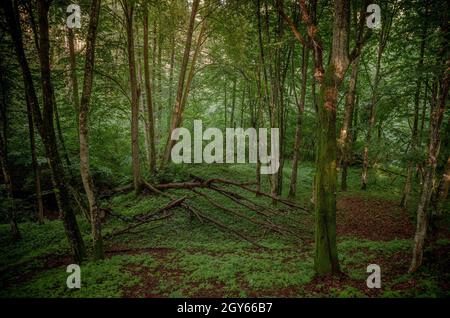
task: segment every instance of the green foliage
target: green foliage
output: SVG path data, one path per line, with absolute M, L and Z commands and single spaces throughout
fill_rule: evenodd
M 65 286 L 65 262 L 69 262 L 69 249 L 61 220 L 48 220 L 42 225 L 36 225 L 35 190 L 25 93 L 20 66 L 15 55 L 12 39 L 7 33 L 0 40 L 1 133 L 5 135 L 7 160 L 14 189 L 14 205 L 23 239 L 17 242 L 11 240 L 7 217 L 11 202 L 7 198 L 5 185 L 0 184 L 0 297 L 121 297 L 131 290 L 144 297 L 149 293 L 171 297 L 210 295 L 245 297 L 274 295 L 352 297 L 372 296 L 365 289 L 365 266 L 372 261 L 395 257 L 406 260 L 411 252 L 412 240 L 373 241 L 353 236 L 338 238 L 339 260 L 353 284 L 330 288 L 324 283 L 313 280 L 314 215 L 277 206 L 282 212 L 270 218 L 271 222 L 292 228 L 306 237 L 302 242 L 264 230 L 254 224 L 228 215 L 188 190 L 170 190 L 176 197 L 187 196 L 190 203 L 220 222 L 256 240 L 268 250 L 260 250 L 233 235 L 201 222 L 181 208 L 173 209 L 170 219 L 140 226 L 138 230 L 105 241 L 106 249 L 135 248 L 140 254 L 112 256 L 101 262 L 86 261 L 82 266 L 83 283 L 80 291 L 69 291 Z M 392 14 L 392 26 L 380 65 L 380 80 L 375 88 L 374 77 L 380 30 L 376 28 L 364 44 L 357 84 L 357 103 L 351 132 L 354 138 L 348 182 L 349 191 L 336 195 L 398 202 L 403 190 L 405 168 L 410 164 L 422 166 L 426 160 L 432 91 L 443 70 L 439 59 L 447 47 L 441 25 L 447 4 L 441 0 L 432 2 L 400 1 L 395 4 L 383 3 L 383 20 Z M 201 1 L 190 51 L 195 49 L 201 23 L 206 23 L 205 36 L 196 66 L 190 60 L 186 68 L 195 70 L 182 119 L 183 127 L 191 129 L 195 119 L 201 119 L 206 127 L 230 128 L 232 111 L 236 127 L 270 126 L 270 106 L 276 107 L 277 125 L 281 125 L 284 166 L 282 197 L 288 193 L 301 82 L 301 47 L 281 18 L 273 1 L 262 0 L 258 9 L 255 1 Z M 89 148 L 90 170 L 98 194 L 132 181 L 130 84 L 124 15 L 118 1 L 104 0 L 100 15 L 95 53 L 95 65 L 89 119 Z M 174 105 L 190 10 L 185 0 L 149 1 L 151 76 L 158 168 L 169 133 L 170 118 Z M 79 91 L 74 92 L 69 76 L 65 1 L 52 2 L 49 15 L 52 80 L 55 96 L 55 126 L 59 151 L 72 185 L 81 192 L 78 122 L 73 96 L 81 93 L 88 22 L 76 31 L 76 74 Z M 134 12 L 136 62 L 139 85 L 139 155 L 142 178 L 153 183 L 181 182 L 191 180 L 193 174 L 206 179 L 219 177 L 245 182 L 255 179 L 255 164 L 168 165 L 151 176 L 148 170 L 145 126 L 149 114 L 145 106 L 148 99 L 143 80 L 143 7 L 141 1 L 133 1 L 136 5 Z M 318 118 L 315 102 L 320 85 L 313 90 L 314 62 L 308 64 L 305 105 L 302 117 L 299 177 L 296 198 L 298 204 L 309 208 L 316 165 Z M 415 275 L 395 273 L 383 286 L 381 297 L 432 297 L 449 296 L 443 282 L 449 277 L 437 260 Z M 132 192 L 113 196 L 99 204 L 126 218 L 151 212 L 168 203 L 170 199 L 144 191 L 139 196 Z M 37 10 L 32 0 L 27 8 L 19 1 L 24 45 L 39 101 L 43 101 L 39 60 L 28 10 Z M 46 217 L 57 211 L 50 170 L 40 136 L 35 129 L 37 162 L 40 170 Z M 331 1 L 319 2 L 317 26 L 324 50 L 323 61 L 329 61 L 332 46 L 333 8 Z M 450 127 L 446 110 L 441 131 L 441 152 L 437 161 L 436 176 L 442 176 L 449 153 Z M 346 72 L 336 108 L 337 134 L 343 121 L 345 98 L 350 72 Z M 359 189 L 363 148 L 369 146 L 370 168 L 366 192 Z M 284 11 L 292 18 L 302 34 L 307 34 L 295 1 L 284 1 Z M 217 193 L 212 193 L 221 206 L 255 217 L 257 213 L 241 207 Z M 414 214 L 420 190 L 419 178 L 414 174 L 409 211 Z M 102 226 L 105 235 L 125 225 L 121 220 L 109 216 Z M 90 226 L 84 218 L 77 217 L 87 247 L 91 244 Z M 370 119 L 370 105 L 376 104 L 371 142 L 366 146 Z M 448 248 L 450 240 L 441 238 L 426 253 Z M 415 113 L 419 115 L 416 149 L 411 148 Z M 269 206 L 273 202 L 265 197 L 251 197 L 256 203 Z M 270 192 L 270 180 L 262 175 L 261 190 Z M 357 43 L 353 24 L 350 29 L 350 48 Z M 426 29 L 422 66 L 420 46 L 425 25 Z M 89 1 L 81 0 L 82 12 L 88 12 Z M 8 26 L 1 10 L 0 25 Z M 239 194 L 248 195 L 243 189 L 233 189 Z M 260 36 L 265 59 L 261 59 Z
M 141 270 L 154 268 L 155 262 L 151 256 L 147 254 L 139 255 L 118 255 L 102 261 L 92 262 L 88 262 L 81 265 L 81 289 L 68 289 L 66 285 L 66 280 L 68 275 L 66 272 L 66 266 L 62 266 L 44 272 L 39 275 L 28 283 L 12 290 L 1 290 L 0 297 L 94 297 L 120 297 L 124 290 L 140 283 L 140 278 L 128 270 L 129 266 L 138 266 Z
M 278 296 L 284 292 L 291 296 L 363 297 L 372 295 L 366 288 L 366 265 L 393 258 L 409 260 L 412 240 L 374 241 L 351 237 L 339 240 L 338 247 L 341 267 L 353 283 L 327 289 L 327 284 L 313 280 L 313 241 L 300 243 L 275 234 L 265 233 L 261 228 L 242 221 L 237 222 L 234 218 L 219 211 L 200 198 L 193 198 L 191 202 L 214 218 L 250 236 L 262 239 L 258 242 L 269 249 L 260 250 L 228 233 L 224 233 L 212 225 L 200 223 L 196 218 L 191 219 L 184 209 L 174 209 L 172 217 L 168 220 L 141 226 L 137 232 L 124 234 L 106 241 L 106 249 L 136 249 L 134 254 L 115 255 L 99 262 L 88 261 L 82 264 L 82 289 L 77 291 L 67 289 L 65 283 L 68 275 L 65 271 L 66 263 L 72 263 L 66 256 L 68 247 L 60 221 L 49 221 L 41 226 L 31 223 L 20 223 L 24 237 L 22 241 L 15 243 L 3 239 L 0 246 L 2 297 L 38 296 L 43 297 L 108 297 L 157 295 L 167 297 L 218 296 L 240 297 L 261 296 Z M 407 274 L 405 265 L 405 271 L 389 279 L 382 266 L 382 288 L 379 297 L 441 297 L 449 293 L 441 286 L 439 278 L 442 273 L 438 268 L 428 267 L 416 275 Z M 137 195 L 132 191 L 125 194 L 117 195 L 102 204 L 111 208 L 114 212 L 126 217 L 142 213 L 148 213 L 167 203 L 170 199 L 154 195 Z M 186 167 L 185 172 L 207 178 L 220 174 L 229 179 L 248 180 L 254 171 L 245 165 L 211 165 Z M 295 224 L 302 233 L 308 233 L 312 239 L 313 215 L 293 211 L 276 218 L 276 222 L 289 226 Z M 312 165 L 303 163 L 298 175 L 307 179 L 300 191 L 310 191 Z M 108 233 L 124 225 L 122 221 L 110 217 L 103 226 L 103 234 Z M 88 245 L 89 226 L 83 219 L 78 219 Z M 237 208 L 229 200 L 216 196 L 223 206 Z M 9 237 L 9 226 L 1 225 L 0 230 L 2 236 Z M 439 247 L 449 246 L 449 240 L 441 239 L 436 242 Z M 259 197 L 252 197 L 261 203 L 270 205 L 270 200 Z M 365 196 L 379 198 L 378 191 L 368 191 Z M 350 181 L 357 176 L 358 170 L 350 169 Z M 180 196 L 190 193 L 179 189 L 175 195 Z M 354 190 L 353 195 L 361 195 L 360 191 Z M 262 187 L 268 187 L 266 179 Z
M 179 182 L 184 181 L 189 179 L 189 175 L 186 171 L 186 167 L 187 168 L 185 164 L 170 164 L 162 170 L 158 170 L 157 174 L 151 179 L 158 183 L 164 183 Z

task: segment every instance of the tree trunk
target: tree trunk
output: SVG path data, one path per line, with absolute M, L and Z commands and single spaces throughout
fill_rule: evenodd
M 307 75 L 309 54 L 309 50 L 304 44 L 302 47 L 302 75 L 301 94 L 299 102 L 297 104 L 297 118 L 295 138 L 294 151 L 292 163 L 292 168 L 290 184 L 289 195 L 290 198 L 294 198 L 296 196 L 297 186 L 297 175 L 298 163 L 300 155 L 301 137 L 302 123 L 302 119 L 304 110 L 306 93 L 307 79 Z
M 438 214 L 442 214 L 442 207 L 439 205 L 443 204 L 447 200 L 450 186 L 450 157 L 448 157 L 444 174 L 443 173 L 441 185 L 439 189 L 437 206 L 438 210 Z
M 376 106 L 379 100 L 378 93 L 378 89 L 380 81 L 381 76 L 380 72 L 381 68 L 381 61 L 382 57 L 389 35 L 393 17 L 389 16 L 383 15 L 384 19 L 382 19 L 381 24 L 381 28 L 377 52 L 377 57 L 375 75 L 371 98 L 369 122 L 363 154 L 363 166 L 361 176 L 361 189 L 366 191 L 368 179 L 369 159 L 369 149 L 371 142 L 372 136 L 372 132 L 374 128 L 376 111 Z
M 257 123 L 262 126 L 264 122 L 262 118 L 264 113 L 263 108 L 265 106 L 269 108 L 269 97 L 268 78 L 266 66 L 264 46 L 263 43 L 262 26 L 261 7 L 260 0 L 257 0 L 256 7 L 256 12 L 258 24 L 258 35 L 259 57 L 259 62 L 260 70 L 257 74 L 261 73 L 262 76 L 258 75 L 259 89 L 259 98 L 260 104 L 258 110 L 258 114 L 256 117 Z M 261 190 L 261 175 L 260 177 L 261 163 L 259 157 L 256 165 L 257 185 L 257 190 Z M 268 7 L 265 7 L 266 12 Z
M 73 103 L 75 111 L 78 115 L 80 102 L 79 103 L 78 86 L 78 82 L 76 72 L 76 59 L 74 43 L 74 33 L 72 28 L 68 28 L 68 32 L 69 52 L 69 58 L 70 74 L 70 78 L 72 89 L 72 95 Z M 77 117 L 78 120 L 78 116 Z
M 245 97 L 247 88 L 245 85 L 242 91 L 241 103 L 240 108 L 240 123 L 239 127 L 244 127 L 244 113 L 246 106 L 245 101 Z
M 55 195 L 59 210 L 73 255 L 76 262 L 80 263 L 85 254 L 84 244 L 79 230 L 78 225 L 69 200 L 69 195 L 65 178 L 65 173 L 58 152 L 56 144 L 56 138 L 53 123 L 53 103 L 54 99 L 51 97 L 53 90 L 50 79 L 49 52 L 48 23 L 48 7 L 45 1 L 38 1 L 40 40 L 39 38 L 42 84 L 43 88 L 44 106 L 43 116 L 41 114 L 37 97 L 32 78 L 31 72 L 26 58 L 22 41 L 22 34 L 20 26 L 17 6 L 14 9 L 12 1 L 3 1 L 1 4 L 5 11 L 5 15 L 8 23 L 19 64 L 22 70 L 23 77 L 26 95 L 29 101 L 33 114 L 33 118 L 43 142 L 52 173 L 52 180 L 56 190 Z
M 439 153 L 440 143 L 440 129 L 443 119 L 449 87 L 450 80 L 450 76 L 448 70 L 442 79 L 438 82 L 439 94 L 439 100 L 434 99 L 432 113 L 430 117 L 430 127 L 427 164 L 425 168 L 425 174 L 424 181 L 422 185 L 422 190 L 417 209 L 417 222 L 416 231 L 414 239 L 413 255 L 409 271 L 411 273 L 416 271 L 422 263 L 424 246 L 426 238 L 429 221 L 429 205 L 432 192 L 433 182 L 433 178 Z M 445 64 L 449 65 L 450 61 L 449 59 Z
M 184 90 L 184 85 L 189 58 L 192 39 L 194 29 L 195 19 L 197 12 L 199 4 L 199 0 L 193 0 L 192 9 L 186 39 L 183 58 L 179 76 L 177 93 L 175 105 L 173 111 L 171 118 L 171 123 L 168 135 L 164 153 L 163 159 L 161 163 L 161 168 L 164 168 L 167 163 L 169 162 L 172 148 L 174 144 L 174 140 L 171 139 L 171 133 L 174 129 L 178 128 L 178 122 L 181 118 L 182 106 L 182 102 Z
M 228 128 L 227 127 L 227 81 L 225 76 L 224 81 L 224 113 L 224 129 Z
M 140 169 L 139 148 L 139 109 L 138 90 L 136 74 L 135 58 L 134 37 L 133 23 L 134 15 L 134 2 L 130 0 L 126 0 L 124 3 L 124 8 L 126 19 L 127 43 L 128 60 L 130 80 L 131 98 L 131 137 L 132 159 L 133 180 L 133 184 L 135 192 L 140 192 L 142 184 Z
M 156 110 L 157 114 L 158 130 L 158 140 L 161 140 L 161 136 L 163 132 L 162 117 L 162 61 L 162 51 L 163 39 L 161 29 L 161 21 L 159 21 L 160 28 L 158 36 L 158 45 L 157 68 L 157 87 L 156 85 L 157 94 L 156 98 L 157 102 L 157 106 Z
M 419 117 L 420 99 L 420 95 L 422 80 L 421 75 L 417 79 L 416 89 L 414 97 L 414 115 L 412 132 L 411 141 L 411 145 L 410 152 L 414 155 L 418 142 L 418 133 Z M 413 170 L 415 166 L 414 162 L 412 160 L 408 160 L 407 171 L 405 183 L 402 198 L 400 204 L 401 207 L 406 207 L 409 200 L 410 193 L 412 184 L 412 180 Z M 422 71 L 424 60 L 424 55 L 426 38 L 427 28 L 427 21 L 425 20 L 421 38 L 419 59 L 417 68 L 419 72 L 423 72 Z M 427 13 L 426 11 L 425 18 L 426 20 Z
M 235 77 L 233 80 L 232 103 L 230 119 L 230 126 L 231 128 L 235 128 L 236 127 L 235 120 L 235 113 L 236 95 L 236 90 L 237 80 Z
M 59 142 L 59 149 L 64 159 L 70 179 L 71 184 L 75 184 L 75 177 L 72 170 L 72 164 L 68 155 L 67 149 L 65 145 L 64 137 L 62 131 L 62 129 L 60 123 L 60 118 L 58 108 L 55 100 L 53 101 L 54 109 L 54 114 L 56 126 L 56 129 Z M 53 97 L 51 98 L 54 98 L 54 94 Z
M 203 35 L 205 31 L 206 27 L 206 23 L 207 22 L 203 21 L 198 35 L 196 47 L 193 55 L 189 72 L 188 77 L 184 86 L 184 90 L 181 105 L 181 110 L 178 114 L 176 119 L 177 127 L 180 127 L 182 123 L 183 117 L 182 117 L 190 90 L 191 85 L 195 72 L 196 62 L 202 46 L 204 40 Z
M 365 144 L 363 152 L 363 164 L 361 178 L 361 189 L 366 191 L 368 178 L 369 160 L 369 147 L 371 143 L 372 136 L 372 132 L 375 122 L 375 116 L 376 112 L 375 109 L 377 101 L 377 91 L 380 75 L 380 68 L 382 52 L 381 47 L 379 45 L 378 50 L 376 67 L 375 76 L 375 83 L 373 89 L 370 107 L 369 123 L 366 138 Z
M 89 117 L 90 100 L 92 89 L 93 75 L 95 52 L 95 45 L 101 0 L 93 0 L 90 11 L 90 18 L 86 43 L 86 55 L 84 71 L 84 80 L 80 106 L 79 111 L 79 129 L 80 151 L 80 170 L 83 184 L 89 204 L 93 245 L 94 259 L 103 259 L 104 255 L 103 242 L 101 232 L 101 223 L 94 185 L 90 172 L 89 153 Z
M 157 85 L 157 78 L 156 73 L 157 67 L 156 63 L 157 63 L 158 38 L 157 27 L 157 20 L 155 17 L 153 21 L 152 40 L 152 75 L 151 81 L 155 88 Z M 159 101 L 157 96 L 158 92 L 156 88 L 153 93 L 153 103 L 155 115 L 154 120 L 158 118 L 159 118 L 157 112 L 159 108 L 158 103 Z M 159 142 L 159 141 L 160 133 L 159 135 L 160 128 L 160 124 L 161 123 L 157 122 L 158 130 L 156 136 L 156 141 Z
M 147 4 L 145 1 L 144 10 L 144 21 L 143 25 L 144 29 L 144 71 L 145 85 L 147 100 L 147 106 L 148 124 L 147 128 L 148 140 L 148 147 L 149 159 L 148 157 L 150 173 L 152 175 L 156 173 L 156 160 L 155 137 L 154 117 L 153 104 L 152 91 L 150 79 L 149 60 L 148 32 L 148 11 Z M 173 63 L 171 66 L 172 77 L 173 75 Z
M 36 146 L 34 130 L 34 125 L 32 115 L 32 111 L 27 97 L 27 115 L 29 128 L 30 148 L 34 178 L 36 197 L 36 201 L 37 219 L 39 224 L 42 224 L 44 221 L 44 210 L 42 196 L 40 176 L 40 169 L 37 161 L 36 150 Z
M 353 116 L 354 112 L 357 81 L 358 70 L 359 62 L 359 56 L 352 62 L 351 69 L 352 70 L 349 83 L 349 87 L 345 99 L 344 118 L 342 127 L 340 131 L 340 136 L 338 141 L 338 145 L 340 150 L 341 160 L 341 187 L 342 191 L 347 191 L 347 172 L 350 160 L 351 155 L 352 141 L 352 130 Z
M 80 262 L 85 254 L 84 243 L 82 239 L 74 212 L 70 203 L 69 193 L 66 182 L 65 173 L 59 154 L 57 144 L 53 123 L 54 101 L 54 97 L 53 86 L 51 80 L 49 54 L 49 31 L 48 18 L 49 2 L 42 0 L 38 1 L 39 25 L 39 35 L 40 50 L 39 54 L 41 69 L 41 74 L 43 98 L 43 104 L 42 137 L 46 151 L 50 166 L 52 169 L 52 178 L 56 189 L 55 194 L 66 231 L 68 235 L 73 254 L 76 262 Z M 32 92 L 28 91 L 29 96 L 30 104 L 38 110 L 37 98 Z M 35 102 L 30 101 L 35 100 Z
M 330 62 L 325 73 L 323 67 L 322 54 L 322 42 L 317 32 L 317 28 L 308 12 L 305 1 L 300 0 L 302 19 L 305 23 L 313 45 L 315 61 L 315 78 L 321 86 L 319 95 L 317 99 L 318 105 L 319 126 L 318 133 L 317 165 L 315 179 L 315 210 L 316 218 L 314 267 L 317 275 L 337 274 L 340 270 L 336 242 L 336 186 L 337 182 L 336 163 L 337 148 L 336 137 L 336 111 L 338 92 L 349 64 L 348 51 L 349 11 L 349 2 L 345 0 L 335 0 L 334 5 L 334 13 L 332 47 Z
M 167 129 L 169 129 L 170 125 L 171 116 L 173 108 L 173 85 L 174 73 L 175 51 L 175 39 L 176 35 L 174 31 L 173 33 L 171 47 L 170 59 L 169 76 L 168 98 L 167 117 Z
M 286 116 L 287 112 L 286 108 L 285 91 L 285 82 L 288 68 L 289 68 L 290 55 L 292 54 L 292 46 L 289 45 L 285 64 L 282 63 L 284 56 L 280 49 L 278 61 L 277 81 L 278 99 L 277 115 L 278 119 L 278 126 L 280 131 L 279 136 L 279 168 L 276 174 L 277 178 L 277 183 L 276 194 L 281 197 L 283 189 L 284 172 L 283 174 L 285 159 L 285 146 L 286 124 Z M 283 25 L 283 21 L 280 16 L 279 23 L 279 38 L 282 39 L 284 30 Z
M 348 89 L 345 96 L 344 117 L 342 126 L 340 132 L 338 143 L 338 149 L 339 153 L 338 160 L 339 166 L 341 170 L 341 191 L 347 191 L 347 182 L 348 168 L 353 152 L 353 135 L 357 133 L 353 131 L 353 119 L 355 111 L 357 79 L 358 75 L 360 54 L 361 54 L 366 40 L 364 37 L 364 29 L 366 29 L 364 14 L 367 3 L 363 3 L 363 6 L 358 10 L 358 4 L 352 2 L 352 16 L 355 33 L 355 48 L 353 54 L 354 54 L 354 58 L 351 64 L 351 76 L 350 76 Z
M 2 5 L 5 11 L 19 64 L 22 70 L 26 96 L 30 104 L 33 114 L 33 118 L 43 142 L 51 170 L 52 174 L 52 180 L 55 190 L 55 195 L 59 210 L 73 255 L 76 262 L 80 263 L 85 254 L 84 244 L 82 239 L 74 213 L 70 204 L 68 188 L 62 163 L 59 156 L 53 122 L 53 110 L 54 102 L 52 85 L 50 79 L 49 54 L 48 21 L 48 5 L 44 2 L 38 1 L 40 39 L 39 40 L 40 47 L 39 56 L 41 64 L 41 71 L 44 102 L 44 107 L 43 116 L 41 114 L 37 97 L 32 78 L 31 72 L 26 58 L 22 41 L 22 34 L 19 22 L 17 5 L 14 9 L 11 1 L 3 1 Z
M 4 139 L 2 131 L 0 133 L 0 163 L 3 174 L 3 178 L 6 186 L 7 197 L 9 201 L 8 214 L 8 220 L 10 224 L 11 232 L 13 240 L 16 241 L 21 239 L 21 235 L 16 221 L 14 201 L 13 186 L 11 178 L 7 161 L 6 144 L 6 138 Z

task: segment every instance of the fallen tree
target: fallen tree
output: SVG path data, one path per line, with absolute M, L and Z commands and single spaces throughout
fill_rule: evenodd
M 170 199 L 169 203 L 152 212 L 146 212 L 130 217 L 126 217 L 105 208 L 106 213 L 121 220 L 121 221 L 129 224 L 106 235 L 104 239 L 110 239 L 126 233 L 137 233 L 131 231 L 145 224 L 170 218 L 174 213 L 167 213 L 178 206 L 188 212 L 191 220 L 195 218 L 202 224 L 209 223 L 224 232 L 230 233 L 242 240 L 246 241 L 260 248 L 268 248 L 259 244 L 257 240 L 238 230 L 218 220 L 199 208 L 192 199 L 198 197 L 202 198 L 218 211 L 224 212 L 228 215 L 253 224 L 282 236 L 289 236 L 297 240 L 303 240 L 300 234 L 300 230 L 284 225 L 276 224 L 272 218 L 281 215 L 285 212 L 271 206 L 267 206 L 233 190 L 233 186 L 243 189 L 244 191 L 261 195 L 284 204 L 290 209 L 308 210 L 293 202 L 265 192 L 254 190 L 249 186 L 255 182 L 241 182 L 219 178 L 203 179 L 197 176 L 191 176 L 193 181 L 161 184 L 153 184 L 144 180 L 142 182 L 143 186 L 150 192 Z M 239 207 L 255 213 L 249 216 L 241 210 L 225 206 L 217 201 L 208 191 L 219 194 Z M 181 190 L 191 191 L 195 197 L 185 196 L 179 198 L 168 190 Z M 115 190 L 121 192 L 131 190 L 132 186 L 124 186 Z M 112 196 L 111 191 L 106 196 Z
M 144 224 L 168 218 L 173 214 L 168 214 L 166 212 L 182 204 L 186 197 L 183 197 L 178 199 L 173 200 L 166 205 L 149 214 L 141 214 L 134 217 L 134 222 L 127 226 L 118 230 L 114 231 L 109 234 L 105 235 L 104 239 L 109 239 L 128 232 L 133 229 Z M 166 214 L 160 215 L 165 212 Z

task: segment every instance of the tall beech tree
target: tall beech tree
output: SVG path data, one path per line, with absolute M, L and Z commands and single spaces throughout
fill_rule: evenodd
M 413 123 L 411 137 L 410 153 L 414 155 L 417 148 L 419 135 L 419 120 L 420 102 L 422 83 L 422 77 L 418 76 L 416 83 L 416 89 L 414 95 L 414 110 Z M 409 160 L 407 166 L 406 178 L 401 201 L 399 206 L 406 207 L 409 200 L 412 184 L 413 172 L 415 165 L 413 160 Z M 427 24 L 428 8 L 427 6 L 424 13 L 424 20 L 421 32 L 420 39 L 420 43 L 419 58 L 418 62 L 417 67 L 418 72 L 422 71 L 423 66 L 428 23 Z
M 199 0 L 193 0 L 190 18 L 186 37 L 184 50 L 183 57 L 179 74 L 177 93 L 176 98 L 175 105 L 173 108 L 169 130 L 162 161 L 161 164 L 161 169 L 169 162 L 172 148 L 175 143 L 171 138 L 171 132 L 179 126 L 182 116 L 182 108 L 186 74 L 188 65 L 191 48 L 192 39 L 194 30 L 195 20 L 197 13 L 199 5 Z
M 306 94 L 308 70 L 309 54 L 309 42 L 308 45 L 303 45 L 302 48 L 301 81 L 301 88 L 300 97 L 299 101 L 295 92 L 295 83 L 293 84 L 295 97 L 297 106 L 297 116 L 295 136 L 294 147 L 294 152 L 292 162 L 292 168 L 290 184 L 289 192 L 288 196 L 293 199 L 296 195 L 297 189 L 297 175 L 298 165 L 300 154 L 301 141 L 302 135 L 302 119 L 304 111 Z M 294 69 L 294 66 L 291 67 Z
M 303 18 L 308 26 L 308 31 L 315 47 L 316 69 L 316 79 L 321 85 L 318 97 L 319 132 L 318 137 L 318 157 L 315 186 L 316 195 L 315 210 L 316 215 L 315 254 L 315 269 L 318 275 L 340 272 L 336 242 L 336 185 L 337 181 L 336 168 L 336 112 L 338 91 L 349 63 L 348 51 L 349 3 L 344 0 L 335 0 L 334 5 L 334 14 L 332 48 L 330 64 L 323 73 L 322 58 L 322 49 L 316 27 L 309 23 L 310 19 L 306 12 L 306 5 L 301 1 Z
M 146 94 L 147 110 L 148 122 L 147 127 L 148 141 L 148 145 L 147 143 L 149 157 L 148 158 L 149 169 L 151 174 L 154 174 L 156 171 L 156 160 L 155 137 L 154 108 L 153 105 L 152 84 L 150 80 L 149 54 L 148 19 L 148 8 L 147 3 L 148 2 L 144 1 L 144 8 L 143 23 L 144 45 L 143 51 L 144 67 L 145 89 Z M 173 73 L 173 66 L 171 63 L 171 76 Z
M 140 168 L 139 147 L 139 107 L 138 86 L 136 72 L 135 50 L 134 43 L 134 14 L 135 2 L 132 0 L 122 0 L 122 5 L 125 16 L 125 24 L 127 35 L 127 48 L 129 72 L 131 96 L 131 137 L 132 159 L 133 181 L 134 190 L 138 193 L 141 189 L 142 183 Z
M 72 99 L 75 111 L 78 115 L 80 105 L 78 89 L 78 80 L 76 72 L 76 65 L 75 42 L 75 36 L 74 32 L 72 28 L 67 28 L 67 34 L 69 49 L 69 58 L 70 76 L 70 80 L 72 88 Z
M 318 275 L 334 274 L 340 271 L 336 242 L 336 185 L 337 181 L 336 162 L 337 154 L 336 131 L 336 113 L 338 90 L 342 83 L 346 71 L 350 62 L 349 53 L 349 18 L 350 10 L 348 1 L 342 0 L 334 0 L 334 8 L 332 46 L 329 66 L 324 70 L 323 61 L 323 45 L 318 33 L 318 27 L 314 24 L 304 0 L 299 0 L 302 20 L 305 24 L 313 45 L 315 63 L 314 72 L 315 80 L 320 84 L 320 90 L 317 97 L 319 125 L 318 136 L 318 155 L 315 180 L 315 212 L 316 216 L 315 239 L 315 255 L 314 264 L 315 270 Z M 284 19 L 290 26 L 296 38 L 303 45 L 307 45 L 305 37 L 300 34 L 292 20 L 286 15 L 282 13 Z
M 95 47 L 101 0 L 93 0 L 89 14 L 90 18 L 86 43 L 86 54 L 84 70 L 84 79 L 83 88 L 79 110 L 79 130 L 80 152 L 80 171 L 84 187 L 89 204 L 90 219 L 91 223 L 93 247 L 94 259 L 101 259 L 104 257 L 103 242 L 101 232 L 101 222 L 99 214 L 99 209 L 96 197 L 93 179 L 90 172 L 89 155 L 89 117 L 90 99 L 92 91 L 93 74 L 95 53 Z

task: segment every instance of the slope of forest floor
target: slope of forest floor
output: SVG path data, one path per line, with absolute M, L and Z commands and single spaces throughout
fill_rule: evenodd
M 256 246 L 233 235 L 189 216 L 183 208 L 175 208 L 171 218 L 144 225 L 131 232 L 106 240 L 106 259 L 102 261 L 87 261 L 81 265 L 81 290 L 69 290 L 66 286 L 66 266 L 71 263 L 61 222 L 57 220 L 47 221 L 43 226 L 29 222 L 19 224 L 24 237 L 20 242 L 11 243 L 8 225 L 0 225 L 0 297 L 267 297 L 448 297 L 450 277 L 448 266 L 450 259 L 450 240 L 448 225 L 425 251 L 425 266 L 415 275 L 407 274 L 414 232 L 414 201 L 409 210 L 401 209 L 398 205 L 402 180 L 385 174 L 373 172 L 366 192 L 359 191 L 358 180 L 359 169 L 351 169 L 349 179 L 349 191 L 338 193 L 337 229 L 338 237 L 338 249 L 343 275 L 331 278 L 315 278 L 313 268 L 314 241 L 314 212 L 288 209 L 278 203 L 277 207 L 282 213 L 273 217 L 273 222 L 294 229 L 300 238 L 270 232 L 250 222 L 224 214 L 200 197 L 190 198 L 203 212 L 256 241 L 261 246 Z M 171 200 L 148 192 L 137 196 L 131 192 L 115 195 L 102 201 L 102 205 L 117 214 L 126 217 L 153 211 Z M 235 180 L 246 181 L 254 179 L 254 168 L 248 165 L 200 166 L 182 168 L 186 177 L 190 172 L 207 179 L 218 176 Z M 308 209 L 313 175 L 312 165 L 304 164 L 299 170 L 298 203 Z M 367 289 L 366 284 L 366 266 L 377 263 L 381 267 L 382 289 Z M 123 226 L 122 220 L 109 216 L 102 227 L 105 234 Z M 79 224 L 89 247 L 89 225 L 80 215 Z M 216 195 L 215 199 L 225 207 L 237 209 L 235 204 Z M 170 192 L 178 197 L 185 195 L 192 197 L 192 192 L 185 190 L 175 190 Z M 252 196 L 252 200 L 270 206 L 270 199 Z M 285 190 L 287 190 L 290 170 L 287 166 L 284 171 Z M 244 210 L 250 216 L 255 216 L 254 212 Z M 184 181 L 178 170 L 175 175 Z

